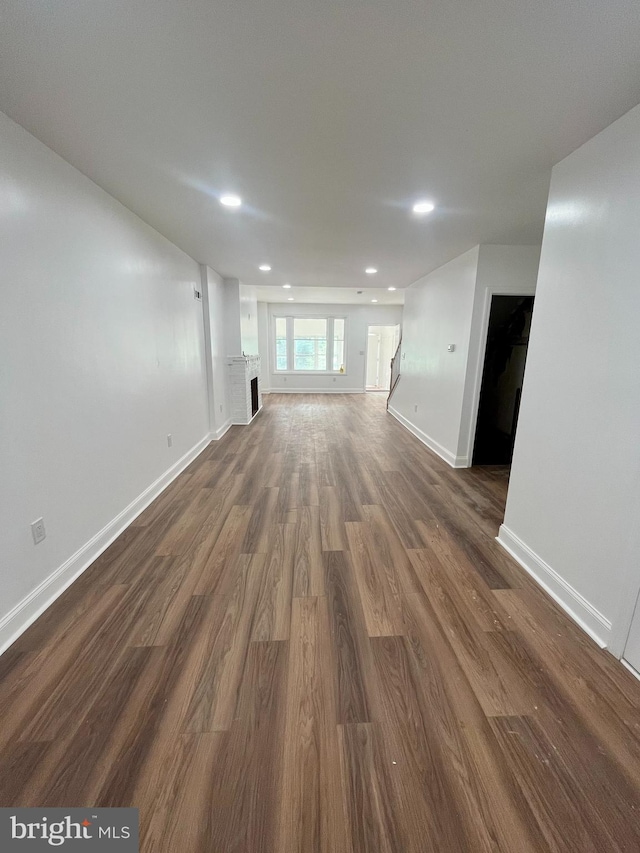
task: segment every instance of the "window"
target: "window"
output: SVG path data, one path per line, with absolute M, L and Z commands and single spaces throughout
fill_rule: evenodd
M 327 371 L 327 319 L 305 318 L 293 318 L 294 356 L 294 370 L 311 371 Z
M 345 356 L 344 355 L 345 333 L 345 322 L 344 318 L 335 318 L 333 322 L 333 371 L 340 371 L 341 367 L 344 369 Z
M 276 370 L 287 370 L 287 322 L 286 318 L 276 318 L 275 323 L 276 358 Z
M 275 361 L 275 370 L 287 372 L 345 372 L 345 318 L 306 316 L 308 317 L 274 317 Z

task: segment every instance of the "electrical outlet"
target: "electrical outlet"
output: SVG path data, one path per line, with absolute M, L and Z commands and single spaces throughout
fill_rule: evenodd
M 38 544 L 46 538 L 46 532 L 44 524 L 43 518 L 40 518 L 35 521 L 31 523 L 31 528 L 34 544 Z
M 193 290 L 195 300 L 200 301 L 202 300 L 202 292 L 197 289 L 194 286 L 194 292 Z
M 336 377 L 333 377 L 333 382 L 336 382 Z
M 172 434 L 168 434 L 167 437 L 167 443 L 168 447 L 172 447 L 173 443 L 173 439 Z
M 223 406 L 221 403 L 219 407 L 221 414 L 223 411 Z
M 417 413 L 418 411 L 418 406 L 416 403 L 414 406 L 414 412 Z

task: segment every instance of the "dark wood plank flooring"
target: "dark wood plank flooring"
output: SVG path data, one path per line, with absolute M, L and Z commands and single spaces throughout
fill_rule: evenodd
M 144 851 L 159 853 L 544 853 L 609 853 L 640 850 L 640 683 L 586 637 L 493 541 L 503 515 L 508 473 L 504 468 L 450 469 L 386 414 L 381 396 L 271 396 L 250 427 L 235 427 L 197 459 L 0 659 L 0 806 L 138 806 Z

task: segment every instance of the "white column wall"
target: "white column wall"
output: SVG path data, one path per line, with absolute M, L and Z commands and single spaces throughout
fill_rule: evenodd
M 640 291 L 640 108 L 634 109 L 569 156 L 553 169 L 527 364 L 505 519 L 499 537 L 594 637 L 620 655 L 640 582 L 640 540 L 636 533 L 640 508 L 640 360 L 638 356 Z

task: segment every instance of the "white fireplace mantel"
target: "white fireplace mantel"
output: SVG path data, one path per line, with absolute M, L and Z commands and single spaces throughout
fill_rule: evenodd
M 262 407 L 260 356 L 256 355 L 227 356 L 227 366 L 229 382 L 229 392 L 231 411 L 231 419 L 234 424 L 248 424 Z M 258 407 L 256 413 L 252 415 L 252 403 L 251 384 L 253 379 L 257 379 Z

